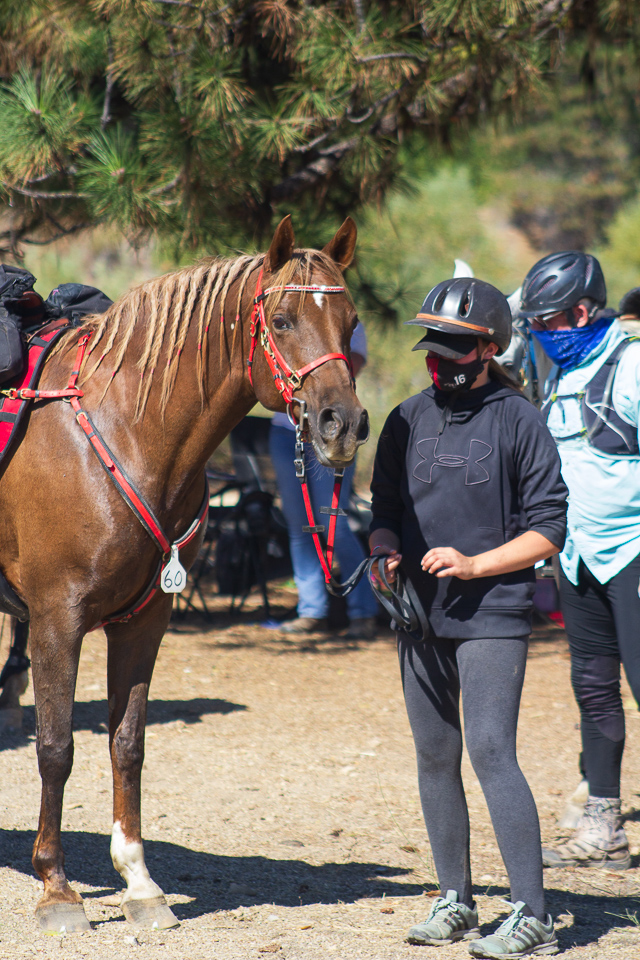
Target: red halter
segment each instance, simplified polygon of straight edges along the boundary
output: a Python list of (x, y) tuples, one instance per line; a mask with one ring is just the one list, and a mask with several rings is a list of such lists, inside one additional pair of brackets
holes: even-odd
[(344, 293), (345, 288), (341, 286), (301, 285), (293, 284), (282, 287), (275, 286), (262, 291), (263, 270), (261, 270), (257, 281), (250, 327), (251, 342), (248, 363), (249, 380), (253, 387), (252, 368), (255, 351), (259, 338), (268, 364), (273, 375), (276, 386), (287, 404), (291, 404), (294, 392), (299, 389), (305, 376), (313, 370), (331, 360), (345, 360), (351, 373), (351, 363), (343, 353), (328, 353), (296, 370), (291, 369), (279, 350), (267, 325), (264, 309), (264, 300), (271, 293), (278, 291), (304, 292), (334, 294)]

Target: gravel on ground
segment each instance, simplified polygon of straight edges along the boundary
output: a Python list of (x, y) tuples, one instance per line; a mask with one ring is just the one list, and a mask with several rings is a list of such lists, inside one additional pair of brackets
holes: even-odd
[[(413, 745), (404, 709), (393, 636), (384, 628), (375, 642), (350, 642), (333, 633), (292, 640), (256, 623), (257, 600), (240, 615), (228, 615), (228, 601), (216, 599), (211, 625), (196, 616), (176, 622), (163, 640), (152, 687), (143, 778), (143, 825), (147, 865), (182, 923), (178, 929), (163, 932), (134, 929), (117, 908), (122, 883), (110, 862), (111, 790), (106, 725), (106, 645), (101, 632), (86, 637), (80, 666), (75, 717), (75, 764), (66, 790), (63, 825), (68, 878), (83, 895), (93, 932), (60, 937), (41, 934), (32, 915), (42, 887), (30, 864), (40, 796), (32, 689), (26, 692), (23, 733), (3, 735), (0, 744), (0, 960), (43, 956), (100, 960), (241, 960), (273, 954), (279, 960), (430, 958), (434, 949), (405, 944), (406, 929), (426, 916), (437, 889), (418, 798)], [(548, 907), (556, 919), (560, 944), (567, 960), (636, 960), (640, 955), (640, 722), (635, 702), (625, 685), (628, 731), (623, 790), (634, 867), (625, 873), (571, 869), (546, 872)], [(538, 629), (531, 643), (519, 728), (519, 759), (537, 800), (545, 843), (558, 839), (557, 818), (578, 781), (579, 719), (571, 691), (566, 640), (560, 629)], [(480, 787), (465, 756), (463, 772), (470, 807), (474, 880), (483, 933), (489, 933), (507, 913), (508, 884)], [(438, 948), (437, 960), (468, 957), (466, 945)], [(276, 615), (295, 602), (286, 585), (275, 592)]]

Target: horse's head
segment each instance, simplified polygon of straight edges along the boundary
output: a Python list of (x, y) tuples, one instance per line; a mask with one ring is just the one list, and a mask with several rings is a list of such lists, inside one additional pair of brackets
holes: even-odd
[[(305, 401), (311, 438), (319, 461), (328, 466), (341, 467), (352, 460), (358, 447), (367, 440), (369, 432), (368, 415), (356, 396), (349, 365), (344, 359), (326, 357), (334, 353), (350, 358), (350, 339), (357, 320), (356, 311), (346, 288), (343, 273), (353, 259), (357, 233), (355, 224), (349, 217), (324, 250), (296, 250), (291, 218), (287, 216), (278, 226), (264, 260), (261, 288), (266, 294), (263, 302), (266, 329), (262, 344), (258, 336), (254, 374), (255, 390), (259, 400), (270, 409), (282, 410), (290, 392), (294, 416), (299, 414), (301, 401)], [(293, 375), (286, 377), (287, 390), (279, 392), (274, 374), (286, 367)], [(271, 362), (262, 350), (271, 351)], [(312, 289), (299, 290), (287, 288), (303, 287)]]

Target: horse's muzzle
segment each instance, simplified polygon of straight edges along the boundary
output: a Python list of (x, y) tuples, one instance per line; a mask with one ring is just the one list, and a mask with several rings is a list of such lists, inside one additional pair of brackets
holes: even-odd
[(369, 434), (369, 419), (367, 411), (363, 408), (351, 409), (340, 403), (335, 403), (322, 408), (317, 415), (314, 445), (319, 460), (328, 466), (339, 467), (351, 462), (355, 456), (358, 447), (367, 441)]

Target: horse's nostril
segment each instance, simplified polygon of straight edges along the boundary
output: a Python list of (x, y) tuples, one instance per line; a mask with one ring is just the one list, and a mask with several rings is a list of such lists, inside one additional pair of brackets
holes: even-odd
[(363, 410), (360, 416), (356, 432), (356, 436), (358, 443), (363, 443), (367, 441), (369, 437), (370, 429), (369, 419), (367, 410)]
[(344, 428), (344, 420), (335, 408), (325, 407), (320, 412), (318, 418), (319, 433), (325, 441), (335, 440)]

